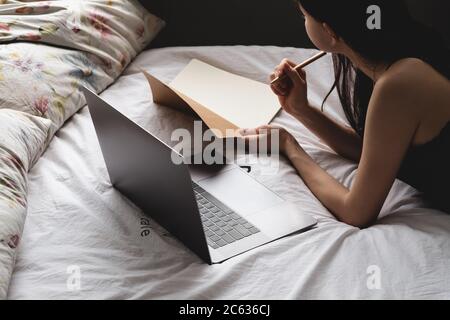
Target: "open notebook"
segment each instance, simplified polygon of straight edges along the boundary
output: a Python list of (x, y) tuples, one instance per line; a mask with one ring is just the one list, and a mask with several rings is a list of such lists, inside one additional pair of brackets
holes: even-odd
[(165, 84), (150, 74), (144, 71), (151, 88), (154, 102), (163, 105), (185, 111), (192, 111), (199, 116), (208, 127), (214, 130), (215, 135), (220, 138), (239, 136), (238, 130), (244, 128), (255, 128), (270, 123), (280, 109), (280, 104), (275, 94), (271, 90), (269, 85), (232, 74), (195, 59), (169, 84)]

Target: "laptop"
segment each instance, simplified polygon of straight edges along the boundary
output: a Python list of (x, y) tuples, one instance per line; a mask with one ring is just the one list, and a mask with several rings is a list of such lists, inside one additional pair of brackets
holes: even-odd
[(306, 231), (318, 223), (314, 218), (304, 214), (300, 206), (286, 201), (251, 177), (246, 171), (235, 165), (213, 166), (199, 166), (174, 163), (172, 156), (182, 157), (155, 136), (128, 118), (89, 89), (82, 88), (88, 105), (112, 185), (150, 217), (183, 243), (188, 248), (208, 264), (220, 263), (245, 252), (294, 233)]

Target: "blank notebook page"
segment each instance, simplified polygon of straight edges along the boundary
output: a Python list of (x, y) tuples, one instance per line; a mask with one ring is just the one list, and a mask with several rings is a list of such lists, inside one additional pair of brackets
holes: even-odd
[(241, 128), (253, 128), (270, 123), (280, 109), (280, 105), (278, 99), (268, 85), (226, 72), (202, 62), (194, 59), (189, 64), (176, 78), (170, 85), (174, 89), (186, 95), (218, 115)]

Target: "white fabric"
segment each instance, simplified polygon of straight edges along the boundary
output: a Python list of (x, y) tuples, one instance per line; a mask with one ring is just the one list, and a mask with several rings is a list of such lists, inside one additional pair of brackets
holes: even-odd
[(18, 245), (21, 239), (22, 231), (25, 222), (27, 201), (27, 173), (33, 164), (42, 152), (44, 142), (47, 137), (51, 124), (49, 120), (34, 116), (11, 109), (0, 109), (0, 300), (6, 299), (10, 280), (14, 265)]
[[(318, 227), (308, 232), (291, 236), (251, 251), (219, 265), (207, 266), (152, 221), (150, 235), (145, 237), (146, 217), (117, 192), (109, 187), (107, 174), (87, 108), (83, 108), (59, 133), (30, 175), (29, 211), (9, 294), (10, 299), (41, 298), (121, 299), (126, 298), (167, 299), (328, 299), (427, 298), (450, 299), (450, 216), (423, 207), (416, 191), (400, 182), (396, 183), (383, 211), (382, 218), (375, 226), (363, 231), (338, 222), (312, 195), (287, 161), (282, 159), (277, 176), (268, 166), (253, 166), (253, 175), (284, 198), (302, 204), (305, 214), (314, 215), (319, 221)], [(192, 125), (188, 117), (151, 103), (151, 94), (139, 68), (145, 68), (163, 80), (170, 81), (194, 57), (229, 71), (264, 82), (275, 65), (285, 57), (300, 61), (312, 55), (312, 51), (289, 48), (263, 47), (206, 47), (200, 48), (173, 48), (153, 50), (142, 53), (126, 72), (103, 96), (137, 122), (169, 142), (171, 128)], [(282, 112), (274, 122), (290, 129), (306, 149), (322, 166), (346, 185), (350, 184), (355, 174), (355, 165), (335, 155), (290, 116)], [(319, 106), (332, 82), (331, 59), (326, 58), (308, 68), (310, 100)], [(343, 120), (337, 98), (333, 95), (326, 107), (326, 111)]]

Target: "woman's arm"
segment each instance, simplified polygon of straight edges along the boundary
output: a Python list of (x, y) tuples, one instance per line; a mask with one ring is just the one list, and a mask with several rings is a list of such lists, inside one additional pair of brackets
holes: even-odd
[(301, 114), (293, 113), (292, 115), (308, 128), (313, 133), (317, 136), (339, 155), (355, 162), (359, 162), (361, 158), (362, 148), (363, 142), (361, 137), (351, 128), (340, 124), (316, 108), (309, 106), (303, 110)]
[(410, 107), (414, 105), (414, 94), (402, 95), (402, 92), (409, 92), (407, 81), (384, 81), (377, 84), (368, 111), (364, 144), (359, 169), (352, 187), (348, 189), (339, 183), (311, 159), (301, 147), (290, 138), (285, 147), (285, 153), (307, 185), (320, 201), (342, 222), (361, 228), (367, 227), (376, 220), (392, 186), (405, 155), (411, 143), (419, 124), (419, 116), (415, 110)]
[(279, 81), (271, 87), (274, 92), (278, 96), (280, 103), (284, 110), (301, 122), (312, 132), (322, 140), (337, 153), (344, 157), (356, 162), (359, 162), (362, 150), (362, 140), (353, 129), (344, 126), (338, 123), (317, 109), (311, 106), (307, 98), (307, 84), (306, 73), (302, 70), (297, 71), (291, 70), (296, 64), (286, 59), (276, 68), (274, 73), (271, 76), (271, 80), (283, 74), (289, 75), (283, 81)]

